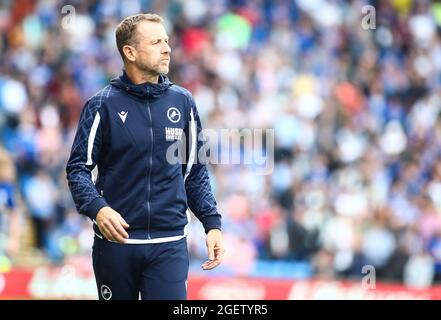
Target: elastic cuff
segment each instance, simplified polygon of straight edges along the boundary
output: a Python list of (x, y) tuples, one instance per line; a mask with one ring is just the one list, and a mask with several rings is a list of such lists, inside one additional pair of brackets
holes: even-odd
[(85, 213), (92, 221), (96, 220), (96, 217), (101, 208), (108, 206), (108, 205), (104, 198), (102, 197), (98, 197), (92, 201), (87, 208), (85, 212)]
[(217, 213), (215, 214), (209, 215), (203, 218), (202, 221), (201, 221), (204, 227), (205, 233), (207, 233), (212, 229), (217, 229), (221, 230), (221, 215)]

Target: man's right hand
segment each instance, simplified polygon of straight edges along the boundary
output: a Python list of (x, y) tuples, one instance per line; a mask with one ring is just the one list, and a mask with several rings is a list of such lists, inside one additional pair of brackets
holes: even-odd
[(102, 208), (101, 208), (96, 217), (96, 222), (99, 229), (106, 239), (117, 242), (121, 243), (125, 243), (129, 236), (125, 229), (129, 228), (129, 226), (119, 213), (107, 206)]

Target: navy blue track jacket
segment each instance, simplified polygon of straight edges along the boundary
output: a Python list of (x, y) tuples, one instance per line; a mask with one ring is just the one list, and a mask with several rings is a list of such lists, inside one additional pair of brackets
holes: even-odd
[[(221, 216), (217, 210), (215, 199), (211, 189), (207, 169), (196, 157), (203, 144), (202, 140), (197, 138), (202, 126), (191, 92), (170, 82), (166, 76), (160, 75), (158, 84), (147, 83), (134, 85), (124, 72), (121, 76), (112, 80), (108, 85), (87, 101), (80, 117), (79, 123), (66, 169), (68, 182), (77, 210), (94, 221), (99, 210), (105, 206), (110, 206), (122, 216), (130, 226), (128, 232), (130, 239), (137, 239), (155, 242), (169, 241), (186, 235), (185, 227), (188, 222), (187, 208), (189, 208), (202, 223), (206, 232), (213, 228), (221, 229)], [(177, 141), (184, 141), (188, 151), (183, 153), (186, 161), (170, 163), (165, 159), (168, 147)], [(92, 171), (96, 165), (99, 171), (95, 182)], [(94, 229), (97, 234), (102, 236), (95, 222)]]

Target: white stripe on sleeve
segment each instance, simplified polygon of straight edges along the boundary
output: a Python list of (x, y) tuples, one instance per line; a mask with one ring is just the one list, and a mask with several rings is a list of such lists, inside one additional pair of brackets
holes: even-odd
[(95, 138), (96, 134), (100, 121), (100, 117), (99, 112), (97, 112), (92, 126), (89, 135), (88, 141), (87, 156), (87, 160), (86, 165), (92, 165), (93, 163), (92, 159), (92, 155), (94, 143)]
[(190, 173), (192, 166), (194, 162), (196, 153), (197, 146), (196, 127), (196, 122), (194, 118), (193, 111), (193, 109), (191, 109), (191, 115), (190, 113), (191, 118), (190, 123), (190, 140), (191, 142), (189, 160), (187, 166), (185, 175), (184, 178), (184, 182)]

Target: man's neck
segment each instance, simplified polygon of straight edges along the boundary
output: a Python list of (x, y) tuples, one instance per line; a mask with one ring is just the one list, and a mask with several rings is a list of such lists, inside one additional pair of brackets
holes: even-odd
[(159, 77), (157, 74), (151, 74), (142, 72), (138, 69), (136, 69), (130, 66), (125, 66), (125, 71), (128, 77), (132, 82), (132, 83), (136, 85), (148, 82), (156, 84), (158, 83)]

